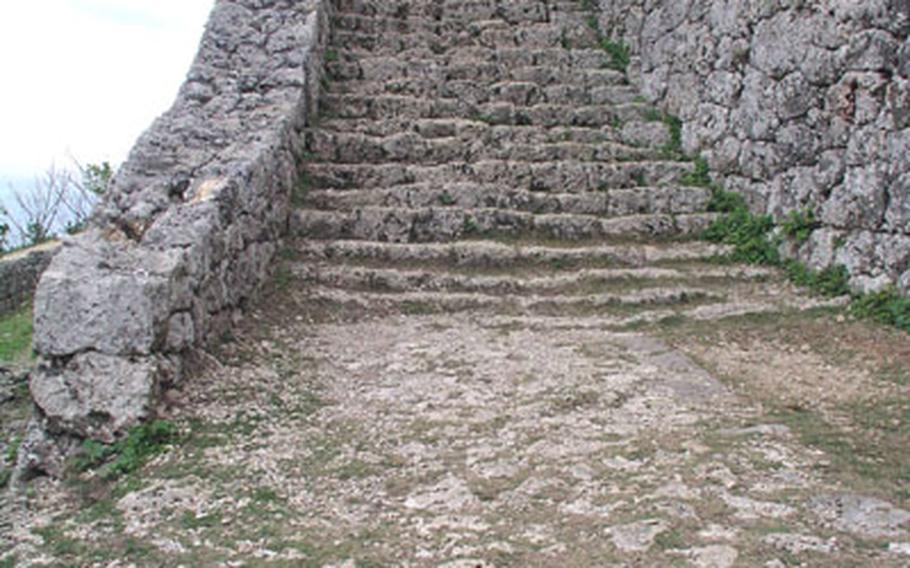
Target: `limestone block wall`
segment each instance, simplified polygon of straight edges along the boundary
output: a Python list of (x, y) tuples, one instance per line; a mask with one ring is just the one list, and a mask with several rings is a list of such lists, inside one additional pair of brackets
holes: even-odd
[(29, 385), (38, 412), (25, 444), (20, 466), (53, 472), (60, 464), (54, 461), (74, 439), (88, 437), (110, 441), (150, 413), (163, 386), (179, 381), (189, 352), (220, 337), (263, 283), (288, 224), (290, 198), (298, 182), (303, 127), (317, 111), (324, 46), (327, 40), (331, 5), (324, 0), (217, 0), (195, 60), (172, 108), (159, 118), (138, 140), (85, 233), (67, 240), (42, 277), (35, 298), (35, 346), (41, 362)]
[(841, 262), (850, 270), (853, 285), (868, 291), (894, 282), (905, 292), (910, 291), (910, 26), (910, 0), (599, 0), (601, 24), (607, 35), (625, 40), (637, 56), (633, 71), (646, 97), (684, 120), (684, 148), (691, 154), (703, 154), (729, 189), (745, 194), (754, 208), (780, 217), (790, 211), (811, 208), (822, 225), (797, 254), (817, 267)]
[(38, 247), (0, 257), (0, 316), (8, 314), (17, 310), (26, 302), (31, 300), (40, 277), (49, 264), (58, 248), (57, 243), (49, 243)]

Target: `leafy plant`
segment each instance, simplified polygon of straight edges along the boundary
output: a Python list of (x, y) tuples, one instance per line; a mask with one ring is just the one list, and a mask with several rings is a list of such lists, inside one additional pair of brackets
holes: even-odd
[(32, 310), (30, 305), (25, 305), (18, 311), (0, 318), (0, 361), (11, 362), (20, 361), (27, 358), (31, 352), (31, 345), (33, 330)]
[(772, 236), (772, 231), (775, 225), (773, 218), (769, 215), (756, 216), (744, 207), (740, 207), (714, 221), (704, 233), (704, 239), (713, 242), (734, 245), (733, 260), (755, 264), (777, 265), (781, 261), (777, 248), (778, 244), (777, 239)]
[(849, 283), (849, 273), (844, 265), (837, 265), (828, 267), (819, 271), (810, 270), (804, 263), (790, 259), (784, 262), (784, 269), (791, 281), (800, 286), (806, 287), (815, 293), (823, 296), (832, 297), (841, 296), (850, 292)]
[(78, 470), (84, 471), (101, 467), (100, 475), (106, 479), (113, 479), (136, 470), (144, 464), (149, 458), (160, 453), (177, 438), (177, 427), (170, 422), (158, 420), (137, 426), (131, 429), (125, 438), (109, 446), (96, 440), (85, 440), (76, 458), (75, 465)]
[(902, 330), (910, 332), (910, 298), (900, 296), (895, 289), (890, 287), (878, 292), (869, 293), (855, 298), (850, 308), (851, 313), (858, 317), (872, 319), (881, 323), (892, 325)]
[(814, 230), (820, 227), (820, 223), (816, 219), (814, 213), (811, 209), (806, 209), (801, 211), (791, 211), (781, 224), (781, 229), (786, 236), (792, 239), (798, 244), (802, 244), (807, 241)]

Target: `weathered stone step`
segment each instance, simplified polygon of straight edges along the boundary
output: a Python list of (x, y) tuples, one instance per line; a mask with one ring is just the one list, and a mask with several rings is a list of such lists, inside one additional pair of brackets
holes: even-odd
[(443, 293), (432, 291), (389, 292), (385, 293), (349, 290), (324, 286), (313, 285), (306, 288), (304, 297), (322, 304), (334, 304), (366, 311), (385, 313), (425, 313), (481, 311), (492, 316), (497, 314), (559, 316), (599, 313), (608, 315), (668, 306), (701, 304), (722, 302), (725, 297), (723, 293), (707, 289), (682, 286), (659, 287), (622, 293), (610, 293), (579, 295), (537, 295), (507, 294), (501, 295), (461, 292)]
[(297, 209), (291, 217), (291, 230), (293, 235), (304, 238), (376, 240), (390, 242), (417, 242), (448, 241), (488, 234), (533, 236), (571, 240), (598, 238), (617, 241), (687, 237), (702, 233), (714, 218), (714, 214), (645, 215), (605, 218), (588, 215), (560, 214), (539, 214), (497, 209), (466, 209), (450, 207), (421, 208), (364, 207), (360, 209), (332, 211)]
[(470, 273), (449, 270), (438, 266), (418, 267), (378, 267), (307, 262), (293, 264), (292, 269), (295, 276), (302, 281), (320, 286), (344, 288), (350, 290), (389, 292), (432, 291), (454, 293), (506, 294), (563, 295), (613, 294), (671, 286), (684, 286), (690, 289), (704, 289), (726, 287), (734, 281), (766, 279), (774, 275), (772, 270), (753, 267), (721, 266), (616, 268), (590, 268), (532, 273), (514, 271), (494, 274), (479, 272), (474, 267)]
[(561, 126), (618, 127), (631, 122), (640, 122), (649, 118), (651, 111), (647, 106), (637, 102), (608, 105), (570, 106), (561, 103), (555, 104), (517, 105), (507, 102), (477, 104), (457, 99), (430, 98), (405, 95), (373, 95), (330, 93), (321, 100), (321, 115), (324, 119), (405, 120), (415, 120), (427, 118), (469, 118), (496, 125), (529, 125), (547, 127)]
[(299, 260), (349, 262), (360, 264), (386, 265), (394, 263), (400, 266), (415, 263), (444, 266), (451, 270), (461, 267), (469, 269), (486, 268), (512, 269), (523, 267), (569, 268), (583, 266), (618, 267), (637, 267), (705, 261), (731, 253), (731, 247), (696, 241), (681, 241), (669, 243), (644, 243), (609, 245), (600, 242), (581, 244), (569, 242), (552, 243), (529, 241), (466, 240), (443, 243), (401, 243), (355, 240), (318, 240), (302, 239), (290, 245)]
[(354, 14), (362, 16), (404, 20), (414, 18), (425, 18), (443, 21), (470, 21), (499, 19), (514, 24), (532, 22), (546, 22), (558, 14), (569, 12), (581, 11), (583, 7), (580, 3), (562, 2), (521, 1), (495, 2), (488, 0), (443, 0), (431, 3), (398, 1), (382, 2), (375, 0), (340, 0), (337, 5), (338, 12), (343, 16)]
[(465, 47), (451, 50), (445, 53), (428, 56), (417, 48), (414, 53), (402, 52), (395, 55), (364, 55), (340, 49), (334, 51), (336, 59), (327, 63), (328, 76), (334, 81), (365, 81), (382, 82), (418, 79), (440, 82), (449, 79), (462, 79), (486, 83), (531, 77), (540, 85), (558, 84), (587, 85), (624, 85), (627, 79), (624, 73), (609, 68), (610, 56), (600, 49), (581, 49), (543, 48), (537, 49)]
[(478, 129), (475, 136), (436, 138), (426, 138), (415, 132), (406, 132), (384, 137), (374, 137), (361, 134), (313, 129), (306, 133), (306, 150), (314, 160), (354, 164), (396, 162), (431, 164), (442, 164), (454, 162), (473, 162), (489, 160), (522, 160), (530, 162), (570, 161), (601, 162), (621, 162), (659, 160), (663, 154), (660, 148), (632, 146), (616, 142), (586, 143), (557, 141), (553, 142), (537, 141), (532, 138), (540, 132), (532, 130), (525, 131), (527, 142), (513, 132), (496, 129)]
[(307, 163), (305, 167), (309, 187), (324, 189), (367, 189), (419, 183), (440, 184), (467, 182), (490, 184), (503, 184), (515, 188), (527, 188), (534, 191), (579, 192), (600, 190), (604, 188), (628, 188), (675, 184), (694, 167), (690, 163), (673, 161), (628, 162), (616, 163), (569, 161), (539, 162), (490, 160), (471, 163), (459, 162), (429, 166), (398, 163), (370, 164)]
[(645, 187), (629, 189), (612, 189), (596, 192), (566, 193), (533, 192), (495, 184), (454, 183), (445, 185), (431, 184), (413, 184), (379, 189), (359, 190), (318, 190), (310, 192), (303, 201), (304, 206), (323, 210), (350, 209), (369, 206), (419, 208), (450, 206), (473, 209), (486, 208), (497, 208), (541, 214), (565, 213), (604, 216), (624, 216), (640, 214), (683, 214), (703, 211), (710, 199), (710, 191), (704, 188), (679, 186)]
[(624, 105), (626, 115), (632, 108), (637, 111), (635, 115), (641, 117), (653, 111), (653, 107), (628, 95), (628, 89), (616, 89), (610, 86), (591, 88), (582, 85), (568, 84), (551, 85), (542, 87), (533, 82), (509, 81), (490, 84), (468, 80), (453, 80), (441, 82), (421, 78), (387, 82), (377, 81), (364, 82), (354, 81), (333, 86), (333, 94), (357, 93), (362, 96), (399, 95), (437, 99), (454, 99), (463, 103), (476, 106), (494, 103), (506, 103), (525, 107), (546, 104), (556, 104), (575, 107), (583, 106)]
[(471, 22), (466, 26), (448, 20), (445, 25), (431, 21), (429, 26), (421, 29), (403, 30), (384, 30), (377, 32), (335, 30), (332, 45), (342, 46), (347, 53), (357, 55), (395, 55), (403, 52), (422, 53), (424, 57), (443, 54), (451, 50), (465, 47), (542, 49), (549, 48), (578, 49), (592, 49), (598, 47), (598, 35), (578, 18), (576, 22), (537, 24), (515, 26), (500, 20)]
[[(567, 141), (583, 143), (614, 142), (621, 142), (621, 132), (611, 126), (598, 127), (576, 126), (558, 126), (546, 127), (523, 125), (492, 125), (482, 117), (474, 118), (449, 118), (391, 119), (382, 120), (327, 118), (319, 121), (317, 129), (330, 132), (354, 133), (374, 137), (386, 137), (405, 132), (415, 132), (426, 138), (467, 137), (482, 135), (494, 129), (501, 133), (506, 133), (509, 138), (526, 142), (540, 142)], [(667, 132), (665, 126), (661, 130)]]

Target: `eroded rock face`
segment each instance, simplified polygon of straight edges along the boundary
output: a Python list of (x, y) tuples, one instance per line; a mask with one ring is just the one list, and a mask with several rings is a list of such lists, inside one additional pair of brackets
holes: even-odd
[(797, 254), (814, 266), (842, 263), (851, 271), (852, 284), (867, 291), (895, 283), (902, 291), (910, 291), (910, 67), (907, 62), (910, 51), (910, 5), (901, 0), (796, 2), (732, 2), (721, 0), (686, 2), (647, 2), (643, 0), (601, 0), (601, 24), (609, 33), (628, 42), (640, 57), (639, 82), (645, 95), (684, 120), (683, 141), (687, 153), (702, 153), (731, 189), (744, 193), (755, 208), (781, 217), (794, 210), (812, 208), (824, 225)]

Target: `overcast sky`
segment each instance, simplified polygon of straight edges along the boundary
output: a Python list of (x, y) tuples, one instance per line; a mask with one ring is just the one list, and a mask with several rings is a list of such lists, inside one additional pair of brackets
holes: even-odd
[(66, 165), (70, 154), (87, 164), (107, 161), (119, 165), (138, 136), (160, 114), (170, 106), (189, 67), (214, 0), (4, 0), (0, 5), (0, 179), (29, 179), (52, 164)]

